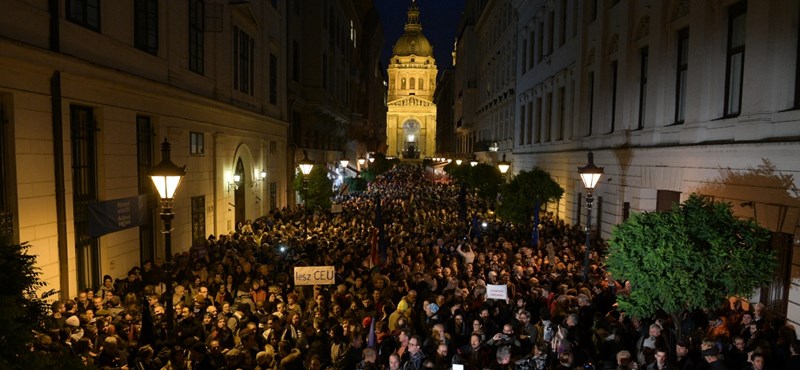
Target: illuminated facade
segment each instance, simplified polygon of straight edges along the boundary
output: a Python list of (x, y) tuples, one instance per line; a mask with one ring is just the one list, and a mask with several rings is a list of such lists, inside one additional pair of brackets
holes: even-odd
[(408, 11), (408, 18), (405, 28), (405, 32), (394, 45), (393, 54), (388, 67), (388, 108), (386, 124), (387, 142), (386, 155), (391, 156), (401, 156), (407, 158), (419, 158), (434, 155), (436, 150), (436, 119), (437, 109), (433, 101), (436, 84), (437, 69), (433, 53), (433, 47), (422, 33), (422, 29), (419, 19), (419, 10), (414, 1)]
[[(4, 1), (0, 17), (0, 117), (2, 136), (2, 210), (11, 215), (14, 240), (30, 243), (47, 286), (62, 291), (63, 296), (74, 296), (79, 289), (100, 285), (102, 276), (122, 277), (142, 260), (163, 258), (163, 240), (154, 190), (147, 171), (161, 160), (158, 146), (166, 137), (172, 145), (172, 162), (186, 167), (186, 175), (175, 196), (172, 252), (181, 254), (210, 235), (232, 232), (237, 222), (261, 216), (271, 209), (286, 207), (289, 190), (287, 170), (294, 165), (286, 156), (288, 123), (286, 84), (284, 1), (214, 3), (199, 1), (133, 1), (101, 7), (88, 6), (86, 2), (50, 2)], [(147, 195), (146, 224), (94, 237), (89, 234), (87, 212), (92, 204), (138, 196)]]

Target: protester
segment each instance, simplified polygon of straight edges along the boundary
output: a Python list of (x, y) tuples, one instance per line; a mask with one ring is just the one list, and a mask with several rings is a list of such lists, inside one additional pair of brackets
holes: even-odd
[[(211, 368), (414, 369), (427, 368), (448, 369), (455, 362), (469, 369), (497, 368), (538, 369), (573, 368), (635, 369), (691, 369), (702, 363), (734, 370), (765, 365), (776, 370), (797, 362), (799, 345), (786, 321), (773, 320), (762, 304), (753, 313), (742, 309), (688, 312), (680, 317), (693, 319), (678, 339), (674, 334), (688, 322), (674, 323), (671, 317), (631, 318), (617, 310), (613, 300), (630, 284), (609, 279), (602, 266), (604, 244), (598, 239), (587, 283), (582, 280), (584, 233), (579, 225), (569, 225), (548, 212), (540, 218), (540, 245), (530, 246), (530, 231), (496, 218), (492, 205), (474, 195), (467, 195), (459, 205), (459, 186), (447, 181), (433, 181), (424, 168), (417, 165), (399, 165), (370, 182), (368, 191), (337, 196), (342, 212), (336, 214), (316, 209), (276, 209), (257, 219), (246, 221), (232, 233), (208, 237), (204, 246), (173, 256), (171, 266), (158, 260), (145, 262), (142, 269), (134, 266), (125, 279), (115, 281), (107, 275), (94, 298), (88, 289), (74, 299), (56, 303), (42, 330), (53, 343), (76, 343), (83, 337), (78, 355), (97, 367), (176, 368)], [(334, 266), (334, 285), (295, 285), (294, 266)], [(729, 361), (737, 351), (756, 352), (757, 363)], [(488, 299), (489, 287), (505, 286), (508, 299)], [(171, 273), (176, 284), (172, 297), (164, 296), (166, 276)], [(173, 304), (176, 317), (164, 317), (166, 304)], [(167, 320), (174, 320), (174, 333), (167, 332)], [(708, 348), (701, 348), (701, 340), (710, 335)], [(487, 226), (474, 227), (474, 220), (486, 221)], [(469, 217), (458, 217), (463, 206)], [(739, 348), (730, 345), (732, 334)]]

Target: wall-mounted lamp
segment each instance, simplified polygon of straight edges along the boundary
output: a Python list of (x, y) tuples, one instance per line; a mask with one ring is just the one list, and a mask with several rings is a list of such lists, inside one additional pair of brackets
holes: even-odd
[(238, 190), (240, 185), (241, 180), (241, 176), (238, 174), (234, 174), (232, 178), (232, 181), (228, 182), (227, 187), (228, 192), (232, 191), (233, 190)]
[(260, 183), (264, 181), (265, 181), (267, 174), (265, 170), (261, 170), (255, 174), (255, 179), (252, 184), (252, 187), (254, 187)]

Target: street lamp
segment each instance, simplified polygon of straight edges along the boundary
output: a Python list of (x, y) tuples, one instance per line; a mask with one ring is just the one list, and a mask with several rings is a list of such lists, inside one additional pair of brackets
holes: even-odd
[[(302, 160), (298, 164), (298, 165), (303, 176), (303, 192), (304, 212), (308, 211), (307, 210), (307, 205), (308, 183), (308, 178), (313, 168), (314, 164), (307, 156), (307, 152), (304, 150), (303, 152), (304, 156)], [(304, 217), (304, 227), (307, 233), (307, 213)]]
[(349, 160), (345, 158), (339, 161), (342, 168), (346, 168), (348, 166), (349, 162)]
[(460, 166), (462, 163), (462, 159), (459, 158), (455, 160), (456, 164), (456, 165)]
[(165, 139), (161, 145), (162, 155), (162, 161), (150, 170), (150, 177), (158, 192), (161, 201), (162, 211), (160, 215), (164, 225), (165, 243), (165, 266), (167, 295), (166, 308), (168, 342), (174, 343), (174, 308), (172, 301), (174, 292), (172, 271), (171, 266), (171, 233), (172, 229), (171, 222), (174, 217), (172, 210), (175, 192), (182, 179), (185, 175), (185, 167), (179, 167), (170, 160), (170, 143)]
[(593, 199), (592, 195), (594, 189), (604, 172), (602, 167), (595, 166), (593, 162), (593, 154), (590, 150), (588, 154), (588, 164), (585, 166), (577, 168), (587, 193), (587, 208), (586, 239), (585, 243), (586, 245), (584, 266), (583, 267), (583, 280), (586, 282), (588, 278), (588, 270), (590, 251), (590, 240), (591, 218), (591, 214)]
[(506, 157), (504, 153), (503, 156), (502, 161), (498, 162), (497, 166), (500, 171), (502, 175), (505, 175), (509, 169), (511, 164), (510, 163), (506, 161)]
[(479, 163), (474, 154), (473, 156), (469, 163), (471, 167), (475, 167)]

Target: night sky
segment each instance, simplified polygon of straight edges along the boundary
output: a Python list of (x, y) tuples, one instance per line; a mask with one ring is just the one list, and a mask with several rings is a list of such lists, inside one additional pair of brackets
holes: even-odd
[[(451, 54), (459, 20), (466, 0), (416, 0), (420, 11), (420, 21), (422, 25), (422, 33), (426, 36), (433, 46), (437, 66), (439, 71), (450, 68), (452, 64), (452, 58)], [(373, 0), (380, 15), (385, 41), (381, 57), (382, 65), (386, 67), (391, 56), (393, 44), (404, 32), (403, 28), (407, 19), (407, 11), (412, 0)]]

